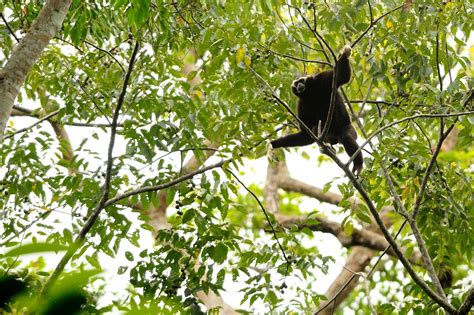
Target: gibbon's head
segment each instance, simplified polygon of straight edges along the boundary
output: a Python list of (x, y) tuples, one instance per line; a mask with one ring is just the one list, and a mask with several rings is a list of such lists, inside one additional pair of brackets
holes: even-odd
[(308, 77), (306, 76), (302, 77), (301, 77), (293, 81), (291, 86), (292, 90), (292, 91), (296, 96), (300, 96), (305, 92), (306, 88), (306, 81)]

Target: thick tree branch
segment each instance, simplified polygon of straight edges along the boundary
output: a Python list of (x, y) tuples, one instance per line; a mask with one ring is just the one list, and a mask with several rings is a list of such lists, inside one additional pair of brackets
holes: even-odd
[[(327, 154), (344, 172), (354, 187), (359, 193), (366, 204), (369, 210), (383, 234), (395, 252), (397, 256), (413, 280), (425, 291), (428, 296), (450, 313), (454, 313), (456, 309), (442, 297), (435, 292), (428, 286), (424, 280), (419, 277), (393, 238), (379, 215), (375, 206), (366, 190), (358, 180), (354, 174), (335, 154), (329, 150), (327, 150)], [(301, 126), (319, 146), (326, 148), (325, 144), (317, 137), (313, 133), (295, 113), (291, 109), (284, 101), (279, 98), (275, 92), (267, 82), (251, 68), (250, 69), (270, 90), (274, 98), (299, 122)]]
[(27, 33), (20, 42), (14, 49), (4, 68), (0, 70), (0, 143), (3, 143), (4, 132), (15, 100), (24, 81), (27, 75), (38, 58), (50, 41), (60, 29), (70, 6), (72, 0), (47, 0), (35, 21)]
[[(294, 226), (301, 230), (306, 227), (313, 231), (328, 233), (333, 235), (338, 239), (342, 246), (349, 248), (356, 246), (362, 246), (369, 249), (377, 251), (384, 251), (389, 245), (386, 239), (380, 234), (366, 229), (357, 229), (356, 227), (350, 235), (345, 233), (343, 228), (340, 223), (321, 217), (311, 217), (293, 216), (278, 214), (280, 215), (276, 215), (277, 220), (280, 225), (285, 228), (290, 228)], [(419, 265), (421, 262), (421, 256), (419, 252), (414, 252), (410, 260), (413, 263)], [(314, 224), (307, 224), (308, 218), (318, 222)], [(392, 249), (387, 252), (392, 256), (396, 256), (395, 252)]]

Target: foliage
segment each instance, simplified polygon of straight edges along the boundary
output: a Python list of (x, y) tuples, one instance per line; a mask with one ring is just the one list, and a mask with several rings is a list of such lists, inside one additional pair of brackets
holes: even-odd
[[(333, 62), (330, 55), (327, 61), (315, 36), (297, 10), (312, 24), (335, 52), (358, 37), (369, 27), (371, 20), (396, 7), (392, 1), (316, 1), (282, 1), (190, 0), (171, 1), (149, 0), (114, 0), (86, 1), (74, 0), (60, 34), (48, 47), (29, 75), (17, 102), (19, 106), (34, 104), (40, 117), (59, 108), (55, 121), (68, 128), (74, 146), (74, 160), (64, 158), (68, 143), (55, 137), (46, 123), (5, 140), (0, 153), (0, 202), (2, 221), (0, 267), (3, 274), (18, 276), (28, 286), (27, 295), (38, 296), (54, 265), (37, 266), (36, 262), (60, 257), (71, 244), (101, 196), (106, 166), (105, 150), (109, 137), (110, 124), (134, 44), (138, 39), (141, 47), (120, 117), (119, 144), (115, 150), (110, 196), (141, 187), (167, 183), (183, 174), (182, 165), (193, 154), (203, 162), (208, 142), (220, 144), (216, 157), (232, 159), (221, 169), (206, 172), (170, 188), (167, 199), (177, 207), (168, 211), (170, 227), (156, 233), (156, 247), (141, 245), (151, 229), (149, 216), (128, 206), (139, 203), (144, 210), (158, 206), (157, 192), (136, 194), (130, 200), (108, 206), (93, 226), (59, 285), (69, 282), (72, 273), (91, 272), (68, 291), (80, 297), (80, 306), (103, 312), (107, 311), (176, 313), (180, 311), (197, 314), (206, 309), (195, 295), (201, 291), (219, 293), (237, 283), (242, 291), (242, 308), (252, 312), (302, 312), (316, 308), (324, 300), (318, 287), (318, 272), (326, 273), (334, 258), (321, 255), (310, 231), (285, 230), (276, 234), (291, 263), (283, 258), (276, 239), (266, 232), (267, 224), (257, 203), (225, 169), (247, 172), (247, 161), (265, 156), (264, 138), (281, 125), (295, 128), (290, 115), (269, 97), (269, 91), (250, 69), (262, 76), (282, 99), (295, 106), (289, 86), (296, 75), (326, 69), (326, 65), (294, 59)], [(423, 0), (389, 14), (370, 29), (352, 50), (353, 78), (345, 91), (369, 136), (384, 125), (417, 114), (445, 114), (473, 110), (465, 103), (473, 84), (473, 48), (465, 45), (472, 37), (472, 2)], [(375, 138), (373, 152), (367, 155), (361, 181), (379, 210), (391, 204), (390, 191), (380, 165), (386, 166), (406, 209), (413, 209), (428, 162), (442, 129), (454, 123), (460, 131), (456, 150), (440, 155), (428, 183), (418, 222), (435, 267), (446, 265), (453, 270), (455, 285), (446, 291), (457, 307), (468, 284), (461, 281), (472, 267), (474, 248), (472, 181), (472, 116), (413, 119), (386, 129)], [(410, 280), (397, 264), (376, 273), (380, 283), (371, 287), (379, 293), (376, 306), (380, 313), (435, 312), (439, 308)], [(44, 2), (6, 0), (0, 6), (12, 30), (23, 36), (35, 19)], [(110, 272), (128, 276), (130, 288), (96, 304), (94, 298), (110, 292), (105, 279), (93, 273), (105, 271), (111, 257), (121, 265)], [(339, 214), (354, 225), (364, 224), (369, 214), (363, 206), (359, 213), (345, 211), (351, 204), (343, 200)], [(2, 23), (0, 51), (7, 59), (16, 41)], [(358, 297), (360, 288), (346, 302), (346, 306), (369, 312), (366, 299)], [(337, 187), (346, 199), (357, 194), (346, 180)], [(35, 306), (20, 298), (9, 302), (9, 310)], [(297, 204), (285, 203), (284, 213), (302, 214)], [(408, 248), (415, 245), (406, 228), (401, 235)], [(78, 122), (85, 124), (101, 123), (99, 128), (73, 127)], [(298, 150), (316, 160), (314, 148)], [(14, 133), (18, 121), (14, 118), (7, 132)], [(395, 214), (393, 226), (398, 227), (403, 219)], [(392, 286), (402, 289), (396, 296), (390, 290)], [(257, 184), (250, 188), (261, 197)], [(191, 64), (193, 71), (183, 71)]]

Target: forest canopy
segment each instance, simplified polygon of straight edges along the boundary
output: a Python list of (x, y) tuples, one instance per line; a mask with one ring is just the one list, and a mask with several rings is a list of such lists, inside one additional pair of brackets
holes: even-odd
[[(473, 4), (469, 1), (403, 1), (369, 0), (357, 1), (115, 0), (66, 0), (24, 1), (4, 0), (0, 5), (0, 311), (7, 313), (73, 314), (77, 313), (188, 314), (288, 313), (293, 314), (468, 314), (474, 303), (474, 203), (472, 185), (474, 156), (473, 133)], [(312, 129), (314, 145), (293, 149), (268, 150), (269, 141), (298, 130), (300, 123), (290, 83), (297, 78), (331, 69), (345, 44), (351, 47), (352, 80), (339, 89), (358, 135), (358, 143), (364, 155), (364, 168), (358, 176), (351, 171), (350, 160), (340, 144), (329, 151), (318, 130)]]

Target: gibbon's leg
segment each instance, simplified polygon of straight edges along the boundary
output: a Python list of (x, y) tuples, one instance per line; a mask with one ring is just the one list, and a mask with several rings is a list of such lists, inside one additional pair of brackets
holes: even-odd
[(338, 87), (344, 84), (349, 82), (351, 77), (351, 69), (349, 61), (349, 57), (351, 54), (351, 48), (349, 45), (345, 45), (343, 49), (341, 55), (338, 60), (336, 69), (337, 73), (337, 85)]
[(288, 147), (292, 147), (303, 146), (308, 145), (314, 142), (314, 141), (309, 134), (304, 131), (300, 131), (300, 132), (293, 134), (288, 135), (280, 138), (271, 142), (273, 148)]
[[(341, 138), (340, 141), (343, 145), (347, 154), (351, 157), (356, 152), (359, 147), (356, 141), (357, 137), (357, 134), (352, 125), (348, 125), (345, 129)], [(363, 161), (362, 152), (359, 152), (356, 156), (353, 161), (353, 170), (352, 168), (353, 173), (357, 175), (361, 172), (363, 165)]]

